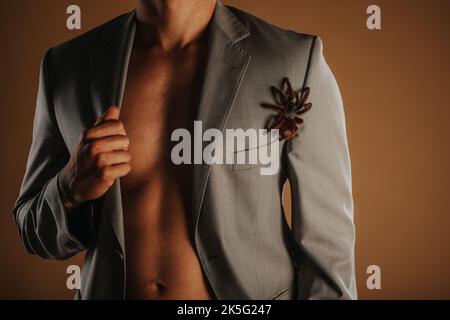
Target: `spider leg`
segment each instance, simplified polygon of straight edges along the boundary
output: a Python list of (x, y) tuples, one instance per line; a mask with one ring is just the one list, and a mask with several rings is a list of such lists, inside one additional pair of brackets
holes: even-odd
[(272, 116), (267, 120), (265, 127), (268, 131), (269, 132), (273, 126), (281, 120), (281, 114), (277, 114)]
[(293, 139), (291, 138), (295, 137), (297, 130), (298, 129), (295, 129), (291, 131), (291, 133), (285, 138), (288, 140)]
[(278, 105), (286, 105), (288, 100), (287, 96), (279, 89), (275, 87), (272, 86), (271, 89), (273, 97), (275, 101)]
[(294, 93), (295, 95), (294, 102), (294, 106), (297, 106), (295, 107), (296, 109), (298, 105), (299, 106), (300, 97), (299, 96), (299, 91), (295, 91)]
[(306, 104), (301, 106), (300, 110), (296, 111), (297, 115), (300, 115), (305, 113), (309, 111), (312, 107), (312, 103), (308, 103)]
[(281, 86), (280, 88), (283, 93), (285, 93), (286, 97), (288, 94), (288, 84), (287, 82), (289, 81), (287, 77), (284, 77), (281, 82)]
[(294, 117), (294, 122), (298, 125), (300, 125), (304, 123), (304, 120), (298, 117), (296, 117), (295, 119)]
[(289, 120), (287, 126), (288, 124), (289, 129), (287, 130), (286, 139), (288, 140), (292, 138), (296, 135), (298, 129), (296, 125), (294, 120)]
[(294, 94), (295, 94), (291, 83), (289, 79), (290, 78), (285, 77), (283, 80), (283, 83), (286, 87), (286, 92), (288, 96), (292, 98), (293, 96), (294, 98)]
[(280, 128), (280, 140), (289, 139), (295, 135), (297, 131), (297, 126), (294, 121), (295, 120), (290, 119), (286, 119), (286, 120), (282, 128)]
[(285, 125), (286, 119), (287, 118), (281, 117), (283, 118), (279, 117), (279, 119), (275, 122), (273, 126), (268, 129), (269, 133), (270, 132), (273, 130), (280, 129)]
[(311, 88), (307, 87), (303, 89), (302, 92), (300, 101), (300, 105), (304, 105), (309, 97), (310, 93), (310, 89)]

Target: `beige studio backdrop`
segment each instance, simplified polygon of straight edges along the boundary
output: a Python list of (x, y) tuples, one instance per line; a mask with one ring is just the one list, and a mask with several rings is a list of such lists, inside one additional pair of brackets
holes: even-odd
[[(449, 148), (450, 90), (450, 43), (448, 39), (450, 28), (450, 0), (379, 0), (372, 2), (360, 0), (232, 0), (224, 2), (242, 9), (280, 26), (300, 32), (320, 35), (324, 42), (326, 58), (338, 81), (344, 99), (352, 164), (357, 238), (357, 271), (360, 299), (450, 299), (450, 293), (450, 153)], [(11, 213), (20, 185), (30, 144), (40, 60), (46, 49), (71, 38), (134, 7), (136, 0), (30, 0), (24, 1), (0, 0), (1, 29), (0, 72), (1, 139), (0, 248), (0, 299), (21, 298), (70, 299), (74, 294), (66, 288), (66, 266), (83, 263), (80, 255), (68, 261), (46, 261), (27, 254), (21, 244)], [(71, 31), (66, 28), (66, 8), (73, 4), (80, 6), (82, 13), (82, 31)], [(367, 30), (367, 6), (377, 4), (382, 12), (382, 30)], [(381, 290), (368, 290), (366, 286), (366, 268), (371, 265), (381, 266)]]

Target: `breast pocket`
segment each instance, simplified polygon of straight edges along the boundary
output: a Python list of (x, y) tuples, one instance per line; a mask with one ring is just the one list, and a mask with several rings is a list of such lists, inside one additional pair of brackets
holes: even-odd
[[(243, 171), (247, 170), (260, 168), (263, 165), (259, 162), (258, 162), (254, 164), (246, 163), (240, 164), (235, 161), (233, 165), (232, 166), (232, 171)], [(243, 152), (248, 152), (246, 151), (240, 151)], [(237, 158), (237, 156), (234, 157)]]
[(272, 156), (273, 152), (272, 149), (275, 145), (280, 146), (273, 141), (253, 149), (247, 149), (233, 152), (233, 160), (232, 171), (243, 171), (247, 170), (256, 169), (270, 165), (270, 161), (279, 161), (279, 149), (277, 153)]

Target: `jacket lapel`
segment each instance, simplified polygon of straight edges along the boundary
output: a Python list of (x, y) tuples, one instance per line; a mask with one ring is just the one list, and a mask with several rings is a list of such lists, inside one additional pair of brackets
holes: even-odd
[(100, 42), (97, 49), (92, 53), (90, 61), (90, 81), (91, 97), (94, 110), (97, 116), (103, 114), (107, 108), (113, 105), (121, 107), (127, 71), (135, 33), (135, 11), (134, 11), (118, 18), (105, 28), (100, 35)]
[[(135, 34), (135, 11), (119, 17), (113, 21), (101, 32), (96, 40), (98, 46), (91, 55), (90, 60), (90, 91), (93, 111), (96, 117), (104, 113), (108, 107), (115, 105), (121, 108), (123, 97), (129, 61)], [(113, 228), (113, 232), (120, 246), (120, 250), (124, 253), (124, 240), (123, 219), (120, 184), (120, 179), (118, 179), (109, 190), (103, 198), (102, 215), (99, 233), (101, 232), (109, 234), (111, 226)]]
[[(204, 83), (201, 95), (197, 120), (202, 121), (203, 131), (213, 128), (223, 131), (235, 99), (251, 59), (245, 48), (239, 45), (239, 41), (245, 38), (249, 35), (248, 29), (239, 21), (233, 13), (218, 0), (210, 29), (209, 51)], [(197, 229), (198, 221), (202, 206), (211, 167), (208, 164), (194, 165), (193, 182), (193, 216), (195, 229)]]

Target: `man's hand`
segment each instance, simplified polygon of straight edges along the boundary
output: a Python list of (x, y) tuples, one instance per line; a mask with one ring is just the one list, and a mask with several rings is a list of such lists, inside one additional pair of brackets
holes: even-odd
[(131, 169), (130, 163), (131, 157), (128, 151), (129, 141), (122, 123), (119, 119), (119, 109), (116, 107), (110, 107), (97, 121), (93, 127), (88, 129), (79, 137), (78, 141), (75, 145), (70, 160), (60, 173), (60, 184), (62, 191), (64, 204), (67, 209), (71, 209), (79, 203), (91, 200), (97, 199), (104, 195), (113, 184), (115, 180), (127, 175)]

